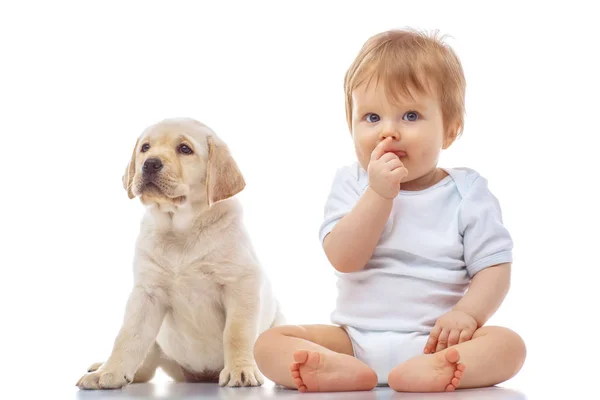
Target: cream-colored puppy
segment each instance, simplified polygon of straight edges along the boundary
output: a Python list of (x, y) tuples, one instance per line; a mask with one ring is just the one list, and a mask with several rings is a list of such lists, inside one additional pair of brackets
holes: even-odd
[(156, 368), (160, 367), (176, 381), (218, 381), (221, 386), (258, 386), (264, 381), (253, 359), (253, 345), (258, 335), (270, 327), (281, 324), (283, 319), (267, 278), (261, 268), (243, 224), (240, 204), (234, 196), (244, 188), (245, 182), (227, 147), (210, 128), (197, 121), (189, 119), (168, 119), (148, 128), (139, 137), (123, 178), (123, 184), (131, 199), (138, 195), (147, 210), (142, 220), (134, 257), (134, 285), (126, 306), (124, 321), (116, 339), (110, 357), (103, 363), (94, 364), (76, 385), (88, 389), (120, 388), (131, 382), (146, 382), (154, 376)]

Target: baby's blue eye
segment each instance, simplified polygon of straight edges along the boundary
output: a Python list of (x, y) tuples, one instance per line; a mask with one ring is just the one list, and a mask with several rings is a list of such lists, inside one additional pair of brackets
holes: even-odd
[(369, 122), (374, 123), (379, 121), (380, 119), (379, 115), (378, 115), (374, 113), (370, 113), (366, 115), (366, 120)]
[(412, 122), (416, 121), (419, 117), (418, 113), (413, 111), (408, 111), (410, 112), (405, 113), (403, 117), (403, 120)]

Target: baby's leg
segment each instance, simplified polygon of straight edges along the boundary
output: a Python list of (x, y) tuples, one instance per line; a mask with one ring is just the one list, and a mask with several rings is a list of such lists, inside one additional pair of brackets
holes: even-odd
[(377, 384), (377, 374), (365, 364), (353, 356), (353, 351), (350, 339), (344, 330), (338, 326), (318, 325), (308, 326), (281, 326), (270, 329), (260, 335), (255, 344), (254, 351), (255, 360), (261, 372), (269, 379), (277, 384), (304, 392), (309, 391), (345, 391), (372, 390)]
[(475, 332), (471, 340), (451, 347), (434, 354), (425, 354), (417, 356), (394, 368), (390, 373), (388, 379), (389, 386), (397, 391), (416, 392), (445, 391), (459, 388), (475, 388), (492, 386), (510, 379), (522, 368), (526, 355), (525, 344), (519, 335), (508, 329), (500, 327), (482, 327)]

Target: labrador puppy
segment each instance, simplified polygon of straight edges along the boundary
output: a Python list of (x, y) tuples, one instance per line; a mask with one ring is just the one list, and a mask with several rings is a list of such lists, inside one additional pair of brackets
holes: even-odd
[(242, 221), (242, 209), (235, 195), (245, 187), (245, 181), (226, 145), (208, 126), (191, 119), (166, 119), (148, 128), (138, 138), (122, 181), (130, 199), (138, 196), (146, 208), (135, 249), (134, 266), (134, 284), (126, 306), (124, 320), (115, 341), (112, 352), (106, 362), (94, 364), (76, 385), (84, 389), (115, 389), (132, 382), (148, 382), (158, 366), (176, 381), (218, 381), (221, 386), (258, 386), (264, 382), (253, 358), (253, 345), (258, 335), (270, 327), (283, 324), (284, 320), (267, 278), (262, 270)]

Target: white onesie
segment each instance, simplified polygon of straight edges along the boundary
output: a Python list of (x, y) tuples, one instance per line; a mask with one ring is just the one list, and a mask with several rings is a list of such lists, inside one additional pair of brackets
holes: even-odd
[[(344, 327), (351, 338), (356, 356), (376, 371), (379, 384), (387, 384), (388, 375), (393, 367), (423, 352), (428, 336), (437, 319), (452, 308), (463, 296), (472, 277), (484, 268), (503, 263), (512, 262), (512, 238), (503, 224), (499, 202), (489, 190), (486, 179), (473, 170), (465, 168), (445, 169), (449, 175), (433, 186), (420, 191), (401, 191), (394, 200), (392, 210), (372, 257), (361, 271), (350, 273), (336, 272), (338, 292), (337, 305), (331, 316), (331, 322)], [(337, 170), (325, 207), (325, 216), (319, 232), (321, 244), (337, 222), (352, 209), (368, 186), (368, 173), (357, 163)]]

